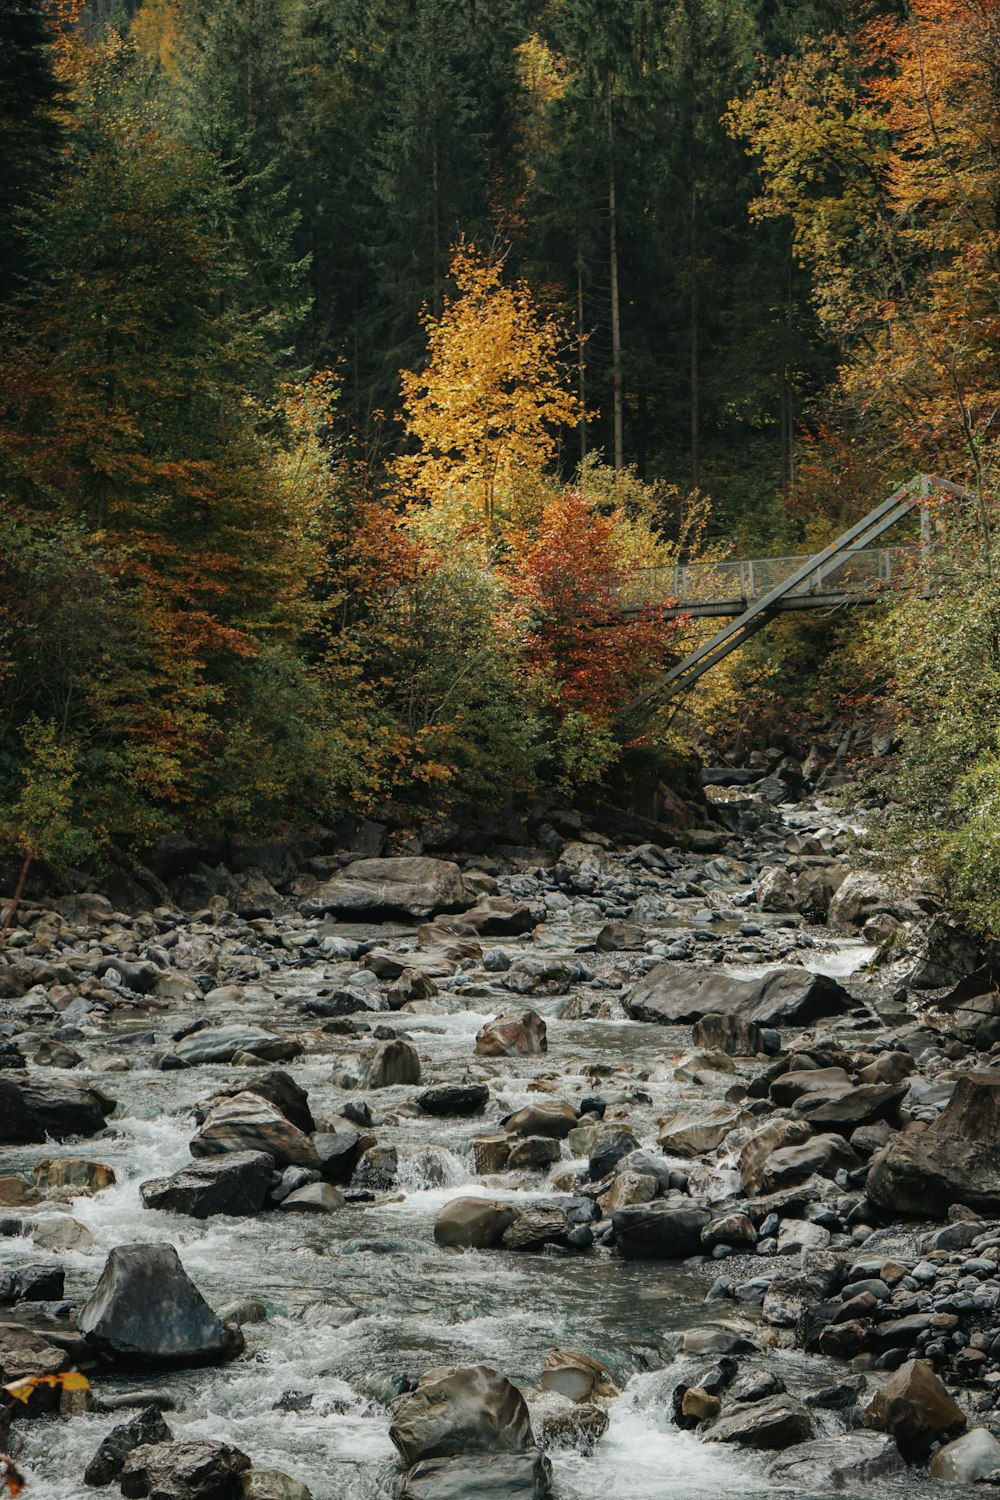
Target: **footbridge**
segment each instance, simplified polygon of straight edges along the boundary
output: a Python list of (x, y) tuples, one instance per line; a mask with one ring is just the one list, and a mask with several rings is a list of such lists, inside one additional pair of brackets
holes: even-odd
[[(934, 549), (930, 505), (934, 492), (968, 499), (965, 488), (934, 475), (921, 474), (908, 481), (821, 551), (811, 556), (733, 560), (642, 570), (620, 588), (620, 604), (626, 616), (655, 606), (665, 618), (727, 618), (729, 622), (660, 679), (628, 709), (628, 716), (640, 716), (692, 686), (707, 672), (782, 613), (832, 607), (870, 605), (885, 599), (888, 592), (908, 586)], [(893, 526), (917, 512), (920, 517), (921, 541), (896, 547), (875, 545)]]

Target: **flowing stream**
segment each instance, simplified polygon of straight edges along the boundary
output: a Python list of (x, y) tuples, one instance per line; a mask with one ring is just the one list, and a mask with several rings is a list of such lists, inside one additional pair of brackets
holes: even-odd
[[(658, 1262), (631, 1263), (605, 1253), (577, 1256), (448, 1251), (434, 1245), (434, 1214), (452, 1195), (473, 1193), (536, 1199), (546, 1194), (546, 1179), (535, 1173), (479, 1179), (472, 1168), (471, 1139), (496, 1127), (476, 1120), (428, 1118), (412, 1107), (412, 1088), (346, 1094), (331, 1081), (334, 1068), (350, 1065), (360, 1045), (355, 1038), (311, 1033), (310, 1050), (288, 1068), (306, 1089), (316, 1118), (364, 1096), (375, 1112), (378, 1144), (399, 1149), (399, 1185), (374, 1202), (319, 1216), (278, 1213), (204, 1221), (142, 1208), (138, 1183), (177, 1170), (190, 1160), (191, 1106), (233, 1076), (226, 1065), (163, 1073), (154, 1066), (172, 1031), (205, 1011), (193, 1003), (79, 1042), (95, 1081), (120, 1100), (110, 1135), (59, 1152), (106, 1161), (118, 1174), (115, 1187), (71, 1202), (70, 1212), (94, 1237), (91, 1246), (59, 1255), (73, 1300), (90, 1293), (110, 1247), (132, 1241), (171, 1240), (188, 1272), (213, 1306), (258, 1297), (268, 1306), (268, 1322), (246, 1326), (247, 1352), (233, 1364), (137, 1379), (101, 1378), (102, 1395), (150, 1384), (171, 1393), (177, 1408), (166, 1416), (177, 1436), (225, 1438), (248, 1451), (257, 1467), (276, 1467), (308, 1483), (315, 1500), (371, 1500), (390, 1495), (399, 1466), (387, 1433), (394, 1376), (449, 1362), (492, 1363), (530, 1393), (547, 1352), (557, 1347), (587, 1351), (607, 1363), (622, 1394), (611, 1406), (611, 1426), (591, 1456), (553, 1449), (554, 1500), (725, 1500), (766, 1500), (775, 1488), (764, 1476), (768, 1456), (704, 1443), (670, 1422), (670, 1393), (692, 1360), (676, 1353), (684, 1330), (721, 1321), (755, 1331), (755, 1309), (724, 1312), (703, 1300), (714, 1271)], [(732, 1076), (695, 1088), (674, 1078), (677, 1055), (690, 1048), (690, 1029), (641, 1025), (623, 1019), (559, 1020), (564, 998), (530, 998), (549, 1025), (547, 1055), (476, 1063), (477, 1076), (490, 1075), (495, 1098), (510, 1111), (540, 1097), (537, 1087), (571, 1096), (603, 1086), (622, 1102), (644, 1143), (655, 1144), (655, 1120), (674, 1102), (722, 1098)], [(126, 1415), (92, 1415), (22, 1424), (30, 1500), (80, 1500), (82, 1471), (104, 1434)], [(421, 1054), (424, 1084), (460, 1080), (472, 1063), (476, 1031), (498, 1006), (444, 993), (449, 1010), (388, 1018), (411, 1036)], [(321, 983), (321, 969), (282, 974), (280, 984), (250, 984), (231, 1014), (213, 1006), (213, 1015), (292, 1032), (303, 1025), (297, 1012), (274, 1002), (291, 991), (304, 996)], [(743, 1368), (772, 1363), (797, 1394), (830, 1382), (844, 1367), (782, 1350), (748, 1358)], [(872, 951), (813, 928), (818, 945), (801, 954), (807, 966), (840, 976), (851, 974)], [(940, 1489), (906, 1474), (864, 1493), (902, 1499)], [(4, 1240), (5, 1268), (52, 1258), (26, 1238)], [(0, 1171), (24, 1173), (52, 1147), (6, 1148)], [(104, 1073), (100, 1059), (128, 1050), (129, 1071)], [(120, 1035), (148, 1025), (155, 1040), (124, 1044)], [(553, 1174), (571, 1165), (567, 1146)]]

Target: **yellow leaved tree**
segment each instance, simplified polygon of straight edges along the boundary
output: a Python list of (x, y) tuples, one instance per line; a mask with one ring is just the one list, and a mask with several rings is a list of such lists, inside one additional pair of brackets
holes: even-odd
[(563, 386), (560, 352), (568, 340), (556, 320), (541, 313), (524, 281), (504, 284), (501, 260), (484, 258), (470, 245), (455, 250), (450, 271), (457, 293), (445, 299), (440, 317), (425, 309), (422, 319), (428, 342), (428, 365), (421, 373), (402, 373), (402, 414), (410, 449), (392, 462), (391, 471), (409, 495), (414, 529), (438, 543), (472, 533), (490, 536), (508, 513), (519, 489), (530, 484), (555, 457), (560, 428), (574, 428), (586, 414), (577, 397)]

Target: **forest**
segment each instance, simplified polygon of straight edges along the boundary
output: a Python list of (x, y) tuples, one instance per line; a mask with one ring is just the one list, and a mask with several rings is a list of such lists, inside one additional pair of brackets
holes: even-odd
[[(636, 755), (679, 765), (699, 735), (746, 744), (780, 726), (807, 745), (814, 720), (848, 712), (893, 734), (884, 855), (930, 866), (977, 930), (1000, 928), (1000, 591), (995, 568), (997, 413), (1000, 408), (1000, 2), (986, 0), (305, 0), (0, 0), (0, 840), (8, 853), (83, 865), (115, 846), (141, 849), (172, 828), (278, 829), (394, 803), (432, 815), (545, 791), (573, 800), (610, 783)], [(622, 584), (643, 567), (818, 547), (920, 470), (961, 481), (969, 500), (937, 516), (939, 588), (866, 611), (776, 625), (675, 711), (634, 729), (627, 706), (680, 655), (698, 626), (617, 607)]]

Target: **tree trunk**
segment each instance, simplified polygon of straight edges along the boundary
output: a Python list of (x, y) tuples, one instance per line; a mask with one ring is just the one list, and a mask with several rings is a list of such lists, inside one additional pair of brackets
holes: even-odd
[(587, 458), (588, 438), (586, 413), (586, 370), (584, 350), (585, 339), (584, 324), (584, 298), (582, 257), (578, 249), (577, 262), (577, 376), (578, 396), (581, 408), (584, 413), (579, 424), (580, 458), (581, 463)]
[(690, 416), (691, 488), (698, 489), (701, 483), (700, 420), (700, 350), (699, 346), (700, 294), (698, 271), (698, 194), (696, 181), (692, 181), (690, 200), (689, 264)]
[(619, 472), (624, 466), (623, 437), (623, 385), (622, 381), (618, 257), (617, 211), (617, 190), (614, 157), (614, 140), (611, 83), (609, 78), (606, 99), (608, 158), (609, 260), (610, 264), (611, 326), (613, 380), (614, 469)]

